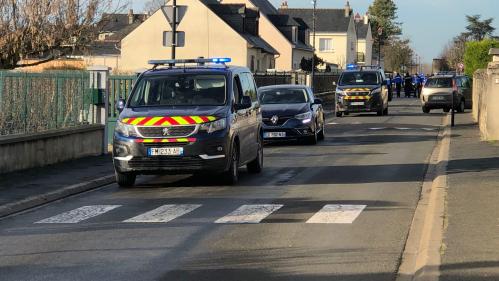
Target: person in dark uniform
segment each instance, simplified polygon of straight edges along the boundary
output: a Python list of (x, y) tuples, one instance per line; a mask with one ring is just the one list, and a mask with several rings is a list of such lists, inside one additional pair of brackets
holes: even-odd
[(401, 75), (398, 73), (396, 73), (396, 74), (393, 81), (395, 84), (396, 91), (398, 99), (399, 98), (400, 98), (402, 83), (403, 83)]
[(408, 72), (407, 72), (404, 78), (404, 89), (405, 97), (410, 97), (410, 96), (413, 91), (412, 81), (413, 79)]

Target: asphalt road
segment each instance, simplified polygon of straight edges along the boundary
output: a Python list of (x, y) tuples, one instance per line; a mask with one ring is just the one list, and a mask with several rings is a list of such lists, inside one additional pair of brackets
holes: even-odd
[(143, 177), (136, 188), (123, 190), (114, 185), (68, 198), (0, 221), (0, 280), (239, 280), (394, 280), (421, 188), (429, 157), (435, 145), (443, 116), (441, 112), (423, 115), (416, 99), (398, 99), (391, 103), (390, 116), (356, 115), (328, 120), (326, 140), (314, 146), (289, 143), (266, 146), (265, 151), (265, 168), (263, 173), (255, 176), (243, 172), (241, 182), (236, 186), (219, 186), (215, 175), (210, 178), (174, 177)]

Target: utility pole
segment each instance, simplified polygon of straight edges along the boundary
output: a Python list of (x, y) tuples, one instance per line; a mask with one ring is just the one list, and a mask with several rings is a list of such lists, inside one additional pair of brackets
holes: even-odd
[(382, 27), (379, 27), (377, 32), (378, 34), (378, 66), (382, 67), (381, 66), (381, 43), (383, 31)]
[(176, 37), (177, 30), (177, 4), (176, 6), (177, 1), (175, 0), (173, 0), (172, 7), (173, 11), (172, 12), (173, 16), (172, 23), (172, 47), (171, 59), (175, 59), (176, 58), (176, 54), (177, 36)]
[(313, 22), (312, 26), (313, 32), (313, 43), (312, 41), (313, 49), (312, 63), (311, 81), (311, 86), (312, 90), (314, 89), (315, 69), (315, 54), (316, 48), (315, 50), (316, 32), (316, 12), (317, 0), (312, 0), (313, 2)]

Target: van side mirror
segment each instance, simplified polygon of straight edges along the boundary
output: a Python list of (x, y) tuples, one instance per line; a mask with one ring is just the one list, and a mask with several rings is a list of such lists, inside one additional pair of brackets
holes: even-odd
[(124, 110), (125, 106), (126, 103), (124, 99), (119, 99), (116, 104), (116, 108), (120, 114), (123, 110)]
[(236, 109), (239, 110), (241, 110), (251, 108), (252, 104), (251, 97), (247, 96), (243, 96), (239, 105), (236, 105)]

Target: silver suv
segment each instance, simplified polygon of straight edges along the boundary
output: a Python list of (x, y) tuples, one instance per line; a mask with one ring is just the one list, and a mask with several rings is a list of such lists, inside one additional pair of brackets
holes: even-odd
[(470, 109), (472, 106), (472, 85), (469, 77), (462, 75), (438, 75), (428, 78), (421, 93), (422, 109), (424, 113), (428, 113), (433, 109), (442, 109), (446, 112), (449, 112), (453, 104), (452, 97), (454, 93), (454, 108), (459, 112), (464, 112), (465, 109)]

